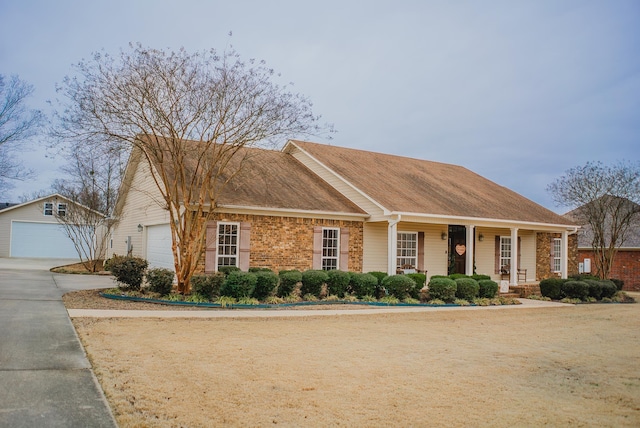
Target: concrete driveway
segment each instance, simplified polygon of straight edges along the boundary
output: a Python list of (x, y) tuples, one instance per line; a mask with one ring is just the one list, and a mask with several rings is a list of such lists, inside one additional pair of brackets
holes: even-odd
[(111, 287), (114, 282), (108, 277), (51, 274), (47, 269), (64, 264), (58, 260), (8, 259), (0, 258), (0, 427), (115, 427), (116, 423), (75, 332), (61, 299), (64, 293), (71, 290)]

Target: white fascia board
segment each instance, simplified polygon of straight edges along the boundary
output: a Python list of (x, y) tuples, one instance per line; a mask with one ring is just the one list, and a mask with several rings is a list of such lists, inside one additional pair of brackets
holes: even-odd
[(57, 193), (52, 194), (29, 201), (3, 209), (0, 213), (1, 214), (23, 207), (53, 198), (59, 198), (69, 203), (82, 208), (93, 213), (99, 215), (97, 216), (106, 217), (102, 214), (82, 204), (75, 202), (68, 198)]
[(506, 227), (524, 227), (542, 229), (555, 229), (559, 231), (567, 230), (575, 233), (581, 226), (565, 224), (554, 224), (535, 222), (485, 218), (445, 215), (402, 212), (392, 212), (391, 215), (401, 215), (405, 221), (407, 217), (414, 217), (435, 220), (439, 219), (447, 223), (472, 224), (476, 226), (493, 227), (499, 226)]
[(362, 191), (354, 185), (327, 166), (321, 162), (316, 158), (301, 148), (297, 145), (293, 141), (289, 140), (283, 149), (283, 151), (288, 151), (287, 147), (290, 145), (294, 146), (317, 164), (323, 168), (339, 180), (351, 188), (369, 201), (383, 211), (385, 215), (390, 215), (391, 213), (388, 209), (383, 206), (367, 194)]

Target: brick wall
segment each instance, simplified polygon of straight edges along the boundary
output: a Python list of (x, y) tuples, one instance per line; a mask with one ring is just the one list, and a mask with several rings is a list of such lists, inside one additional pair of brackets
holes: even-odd
[[(552, 272), (550, 256), (551, 252), (551, 242), (552, 238), (561, 238), (561, 233), (537, 233), (536, 242), (536, 280), (540, 281), (540, 280), (552, 277), (558, 277), (557, 273)], [(578, 273), (578, 259), (577, 238), (577, 234), (568, 235), (568, 274), (570, 275)]]
[[(250, 267), (266, 267), (276, 271), (292, 269), (307, 270), (312, 268), (313, 244), (313, 231), (315, 226), (349, 228), (349, 260), (348, 265), (349, 271), (362, 272), (363, 256), (363, 222), (355, 221), (269, 216), (242, 214), (218, 214), (216, 220), (220, 221), (247, 222), (251, 224), (250, 248)], [(204, 272), (204, 251), (198, 263), (198, 272)]]
[[(618, 251), (615, 257), (610, 277), (624, 280), (624, 290), (631, 291), (640, 291), (640, 251), (636, 250), (621, 250), (623, 251)], [(594, 255), (591, 250), (579, 250), (579, 259), (582, 263), (586, 257), (591, 259), (592, 272), (595, 273)]]

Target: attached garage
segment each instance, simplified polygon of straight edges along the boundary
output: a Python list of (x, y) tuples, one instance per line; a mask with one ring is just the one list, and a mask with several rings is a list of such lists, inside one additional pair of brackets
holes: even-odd
[(149, 263), (149, 267), (154, 268), (165, 268), (175, 270), (173, 254), (171, 247), (172, 245), (171, 232), (169, 224), (165, 224), (161, 225), (146, 226), (146, 258)]
[(56, 223), (47, 223), (16, 221), (11, 221), (11, 236), (10, 257), (16, 257), (39, 258), (70, 258), (77, 259), (78, 255), (73, 242), (67, 235), (63, 226)]

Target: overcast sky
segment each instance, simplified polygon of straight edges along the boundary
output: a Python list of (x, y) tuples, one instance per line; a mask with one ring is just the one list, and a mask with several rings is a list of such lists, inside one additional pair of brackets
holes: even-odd
[[(462, 165), (559, 213), (564, 209), (554, 206), (545, 187), (569, 168), (596, 159), (610, 164), (622, 159), (638, 161), (640, 157), (640, 1), (636, 0), (379, 1), (294, 1), (98, 0), (1, 0), (0, 5), (0, 75), (18, 75), (36, 88), (29, 105), (47, 111), (46, 101), (55, 97), (55, 85), (72, 72), (71, 65), (99, 50), (116, 54), (133, 41), (151, 47), (195, 51), (212, 48), (223, 49), (231, 43), (244, 58), (263, 59), (313, 101), (315, 111), (338, 129), (330, 144)], [(0, 195), (0, 201), (13, 200), (26, 193), (48, 188), (63, 160), (46, 158), (43, 138), (33, 140), (32, 151), (24, 153), (24, 163), (38, 172), (37, 181), (19, 183), (7, 194)]]

